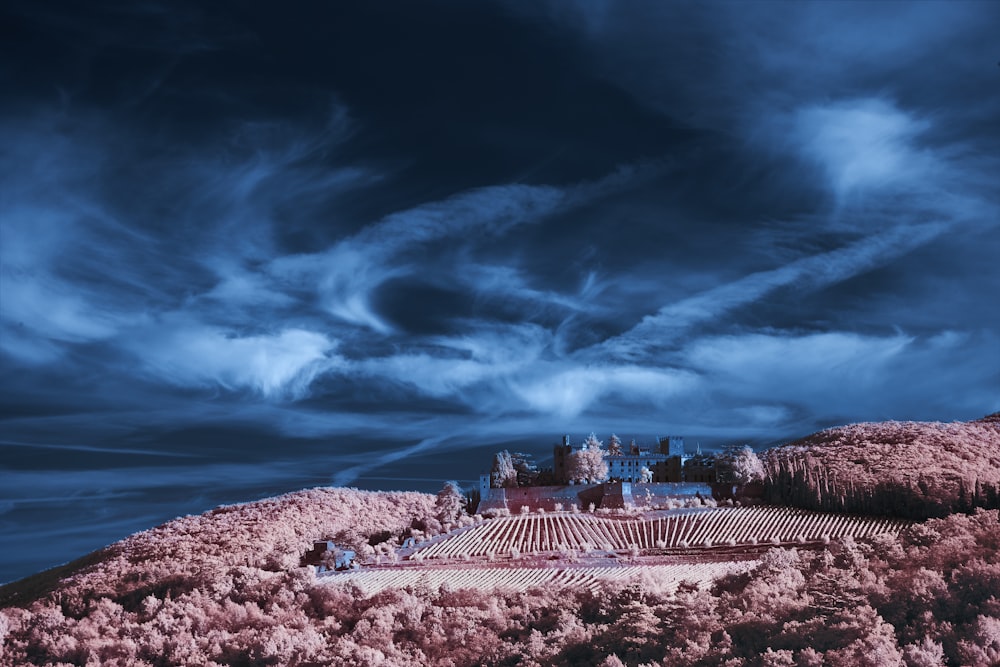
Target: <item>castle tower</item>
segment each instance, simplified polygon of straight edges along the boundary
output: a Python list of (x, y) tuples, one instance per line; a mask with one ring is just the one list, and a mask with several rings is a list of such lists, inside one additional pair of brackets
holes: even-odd
[(668, 436), (659, 438), (660, 446), (660, 452), (670, 457), (685, 457), (685, 449), (683, 436)]
[(557, 484), (564, 484), (568, 483), (568, 458), (572, 451), (569, 435), (565, 435), (562, 440), (562, 444), (556, 444), (553, 449), (553, 467), (554, 477)]

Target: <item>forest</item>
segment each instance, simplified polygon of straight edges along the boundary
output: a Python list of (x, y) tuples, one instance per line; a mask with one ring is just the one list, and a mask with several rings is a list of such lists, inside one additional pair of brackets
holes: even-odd
[(892, 422), (855, 424), (823, 431), (786, 445), (768, 450), (762, 457), (766, 472), (765, 496), (770, 502), (815, 510), (894, 516), (920, 520), (978, 508), (1000, 509), (1000, 415), (995, 414), (977, 421), (962, 423)]
[[(416, 585), (369, 594), (357, 586), (328, 584), (300, 561), (315, 539), (330, 537), (375, 551), (405, 536), (444, 529), (441, 500), (427, 494), (365, 492), (348, 489), (315, 489), (185, 517), (130, 537), (71, 565), (0, 588), (0, 665), (451, 665), (679, 665), (986, 666), (1000, 663), (1000, 512), (971, 507), (866, 540), (844, 537), (818, 548), (775, 548), (764, 551), (756, 569), (720, 577), (709, 589), (687, 584), (666, 588), (653, 575), (609, 583), (596, 589), (546, 587), (490, 591)], [(968, 461), (968, 470), (988, 475), (997, 421), (982, 421), (975, 428), (993, 432), (983, 442), (981, 459)], [(910, 426), (890, 424), (881, 427), (898, 449), (905, 450)], [(960, 428), (961, 443), (945, 443), (952, 451), (976, 451)]]

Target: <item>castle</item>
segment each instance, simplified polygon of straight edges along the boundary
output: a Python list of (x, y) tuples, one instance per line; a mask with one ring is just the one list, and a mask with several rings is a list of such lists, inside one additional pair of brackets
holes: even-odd
[(603, 507), (630, 507), (655, 504), (668, 498), (681, 498), (699, 495), (703, 497), (718, 496), (723, 471), (719, 470), (714, 456), (703, 455), (699, 446), (693, 455), (686, 451), (683, 436), (657, 437), (657, 448), (636, 444), (634, 439), (626, 449), (613, 435), (611, 448), (601, 451), (608, 470), (606, 481), (594, 483), (577, 483), (571, 478), (570, 463), (574, 448), (569, 441), (569, 436), (564, 436), (562, 443), (553, 447), (553, 469), (537, 475), (536, 479), (548, 481), (497, 488), (489, 473), (480, 475), (480, 511), (499, 510), (517, 511), (543, 509)]
[[(645, 445), (637, 445), (633, 439), (627, 450), (623, 449), (617, 452), (610, 449), (605, 452), (605, 461), (608, 466), (608, 479), (626, 482), (678, 483), (689, 481), (714, 482), (714, 479), (687, 479), (686, 471), (698, 468), (699, 476), (705, 476), (700, 468), (706, 463), (699, 450), (696, 456), (686, 453), (683, 437), (676, 436), (658, 438), (658, 452)], [(562, 444), (555, 445), (553, 453), (554, 464), (553, 468), (555, 481), (559, 484), (568, 484), (572, 482), (568, 472), (568, 462), (573, 449), (568, 436), (564, 436)], [(648, 479), (643, 479), (643, 468), (649, 471)]]

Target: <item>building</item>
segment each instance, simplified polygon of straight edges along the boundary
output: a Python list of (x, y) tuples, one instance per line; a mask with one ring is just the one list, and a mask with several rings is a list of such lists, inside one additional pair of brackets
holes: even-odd
[(699, 497), (706, 498), (713, 495), (712, 486), (707, 484), (669, 483), (633, 484), (627, 482), (606, 482), (587, 484), (502, 488), (491, 487), (488, 473), (480, 477), (481, 499), (477, 511), (486, 514), (499, 511), (517, 513), (542, 509), (546, 511), (558, 511), (598, 509), (604, 508), (617, 509), (632, 507), (655, 507), (670, 501), (683, 501)]
[[(533, 484), (494, 489), (490, 473), (480, 475), (480, 511), (515, 511), (543, 509), (547, 510), (576, 508), (603, 507), (614, 508), (656, 505), (669, 499), (715, 496), (719, 486), (718, 467), (714, 456), (702, 454), (700, 445), (692, 455), (685, 450), (684, 438), (677, 436), (657, 438), (655, 446), (637, 444), (634, 440), (627, 446), (616, 446), (616, 454), (604, 449), (602, 458), (608, 467), (608, 478), (600, 482), (575, 483), (570, 478), (571, 458), (575, 451), (587, 446), (583, 442), (576, 450), (566, 435), (561, 442), (553, 446), (553, 468), (534, 478)], [(643, 469), (649, 470), (648, 478), (644, 480)]]
[(357, 567), (355, 560), (356, 555), (354, 551), (340, 548), (331, 541), (314, 541), (313, 548), (302, 555), (301, 564), (306, 565), (315, 565), (320, 573), (332, 569), (336, 570), (345, 570)]
[(561, 444), (554, 445), (553, 454), (553, 476), (556, 484), (564, 484), (568, 483), (568, 462), (569, 456), (572, 452), (572, 446), (570, 445), (569, 436), (565, 434)]
[(719, 471), (715, 457), (708, 455), (703, 455), (699, 453), (688, 460), (685, 465), (685, 481), (699, 483), (715, 484), (719, 481), (718, 476)]
[[(658, 443), (655, 449), (647, 445), (637, 445), (634, 440), (618, 454), (605, 453), (605, 459), (609, 469), (608, 480), (620, 482), (643, 482), (643, 468), (650, 470), (650, 483), (677, 483), (685, 481), (684, 473), (685, 463), (692, 457), (685, 452), (683, 437), (678, 436), (658, 437)], [(562, 484), (570, 484), (569, 471), (569, 456), (574, 452), (567, 435), (562, 443), (555, 446), (553, 451), (554, 463), (553, 471), (556, 482)]]

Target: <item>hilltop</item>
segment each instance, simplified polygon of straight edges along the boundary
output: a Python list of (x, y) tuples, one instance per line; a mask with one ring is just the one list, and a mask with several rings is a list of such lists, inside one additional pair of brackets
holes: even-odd
[(918, 519), (944, 516), (955, 511), (966, 511), (975, 507), (998, 508), (1000, 504), (1000, 418), (999, 413), (976, 421), (962, 423), (914, 422), (861, 423), (825, 430), (764, 453), (762, 458), (768, 473), (767, 497), (771, 501), (810, 509), (869, 514), (886, 514)]

